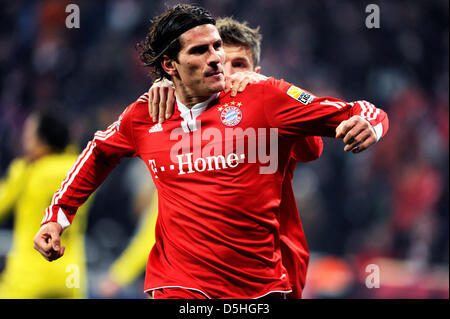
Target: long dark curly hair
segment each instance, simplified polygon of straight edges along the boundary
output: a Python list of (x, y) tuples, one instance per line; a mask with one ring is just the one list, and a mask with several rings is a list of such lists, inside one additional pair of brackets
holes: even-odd
[(152, 20), (149, 32), (145, 39), (136, 45), (140, 55), (140, 59), (144, 65), (150, 67), (158, 79), (166, 78), (170, 80), (171, 78), (164, 70), (161, 64), (162, 59), (164, 55), (176, 61), (181, 48), (180, 36), (185, 32), (197, 26), (205, 24), (211, 24), (215, 25), (216, 21), (206, 9), (188, 4), (179, 4), (174, 6)]

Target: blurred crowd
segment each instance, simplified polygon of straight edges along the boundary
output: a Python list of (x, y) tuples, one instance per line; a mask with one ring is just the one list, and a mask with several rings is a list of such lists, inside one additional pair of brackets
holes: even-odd
[[(261, 57), (262, 74), (284, 79), (321, 96), (332, 96), (349, 101), (366, 99), (387, 111), (390, 121), (390, 131), (377, 145), (358, 155), (344, 153), (344, 144), (326, 138), (323, 156), (313, 163), (299, 164), (294, 177), (294, 189), (312, 257), (304, 297), (448, 298), (449, 226), (449, 173), (448, 169), (449, 121), (449, 22), (449, 2), (445, 0), (424, 1), (420, 0), (371, 1), (331, 0), (302, 1), (290, 0), (205, 0), (194, 2), (207, 8), (216, 16), (228, 16), (248, 21), (250, 26), (260, 26), (263, 37)], [(151, 0), (71, 1), (56, 0), (22, 1), (0, 1), (0, 177), (4, 173), (10, 162), (22, 152), (20, 139), (25, 118), (32, 110), (53, 110), (68, 119), (71, 135), (80, 150), (97, 130), (105, 128), (116, 119), (123, 109), (149, 88), (152, 81), (149, 71), (139, 62), (136, 44), (145, 38), (150, 19), (178, 1)], [(91, 209), (86, 237), (88, 270), (92, 297), (95, 297), (96, 278), (126, 246), (139, 218), (135, 212), (139, 210), (134, 200), (139, 184), (151, 175), (141, 174), (135, 159), (130, 159), (114, 171), (100, 188)], [(370, 289), (365, 286), (365, 265), (376, 264), (381, 268), (381, 289)], [(371, 2), (380, 7), (380, 28), (367, 29), (365, 8)], [(80, 28), (66, 28), (66, 5), (76, 3), (80, 10)], [(139, 297), (141, 288), (138, 282), (125, 297)], [(5, 233), (12, 226), (12, 220), (0, 227)], [(0, 246), (2, 255), (8, 251), (4, 240)]]

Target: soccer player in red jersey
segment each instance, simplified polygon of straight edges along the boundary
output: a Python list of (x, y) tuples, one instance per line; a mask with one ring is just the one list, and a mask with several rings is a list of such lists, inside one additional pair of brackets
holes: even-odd
[[(271, 78), (251, 85), (237, 98), (233, 98), (225, 91), (223, 68), (225, 57), (221, 39), (215, 25), (215, 21), (205, 9), (186, 5), (177, 5), (154, 19), (140, 57), (161, 76), (171, 79), (175, 87), (177, 101), (173, 116), (163, 124), (155, 122), (148, 116), (147, 100), (141, 98), (127, 107), (118, 120), (104, 131), (96, 133), (69, 172), (45, 213), (41, 227), (34, 239), (35, 248), (48, 260), (60, 259), (64, 250), (61, 246), (60, 233), (72, 223), (77, 209), (102, 182), (124, 156), (139, 156), (148, 166), (159, 195), (159, 214), (156, 227), (156, 243), (150, 253), (146, 274), (145, 291), (154, 291), (154, 298), (255, 298), (290, 293), (291, 287), (287, 272), (281, 261), (279, 221), (277, 217), (281, 200), (282, 183), (295, 139), (302, 135), (314, 135), (342, 137), (348, 150), (359, 145), (360, 152), (384, 135), (389, 127), (386, 113), (367, 102), (348, 103), (329, 97), (317, 97), (287, 82)], [(352, 116), (365, 118), (365, 125), (374, 127), (369, 136), (360, 133), (363, 127)]]
[[(283, 181), (281, 202), (278, 217), (280, 221), (280, 242), (283, 264), (287, 271), (293, 292), (286, 295), (288, 299), (300, 299), (305, 284), (307, 268), (309, 260), (309, 252), (298, 211), (294, 192), (292, 186), (293, 175), (298, 162), (308, 162), (319, 158), (323, 150), (323, 143), (321, 137), (315, 136), (303, 136), (297, 138), (292, 148), (291, 155)], [(250, 28), (246, 22), (241, 23), (231, 18), (222, 18), (217, 20), (217, 28), (222, 39), (226, 58), (224, 65), (224, 75), (231, 79), (226, 87), (231, 87), (230, 97), (235, 97), (237, 92), (242, 92), (248, 83), (254, 83), (268, 78), (260, 74), (262, 68), (259, 66), (261, 46), (261, 35), (258, 28)], [(145, 97), (149, 102), (149, 112), (155, 122), (159, 117), (159, 123), (163, 123), (166, 117), (169, 118), (172, 114), (175, 101), (175, 90), (170, 81), (164, 80), (154, 84)]]

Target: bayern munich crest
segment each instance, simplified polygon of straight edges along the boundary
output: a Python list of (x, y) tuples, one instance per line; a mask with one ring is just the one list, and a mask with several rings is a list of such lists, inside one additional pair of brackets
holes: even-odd
[(242, 118), (242, 112), (239, 107), (230, 105), (231, 106), (226, 106), (222, 111), (220, 115), (221, 120), (223, 124), (230, 127), (235, 126), (241, 122)]

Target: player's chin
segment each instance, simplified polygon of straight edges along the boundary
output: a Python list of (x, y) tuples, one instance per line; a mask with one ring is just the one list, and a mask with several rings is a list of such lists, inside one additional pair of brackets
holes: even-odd
[(215, 81), (209, 85), (208, 85), (210, 92), (215, 93), (215, 92), (219, 92), (225, 90), (225, 86), (226, 87), (224, 78), (220, 81)]
[(208, 84), (208, 86), (221, 87), (225, 88), (225, 78), (223, 74), (221, 73), (215, 75), (209, 76), (206, 77), (206, 81)]

